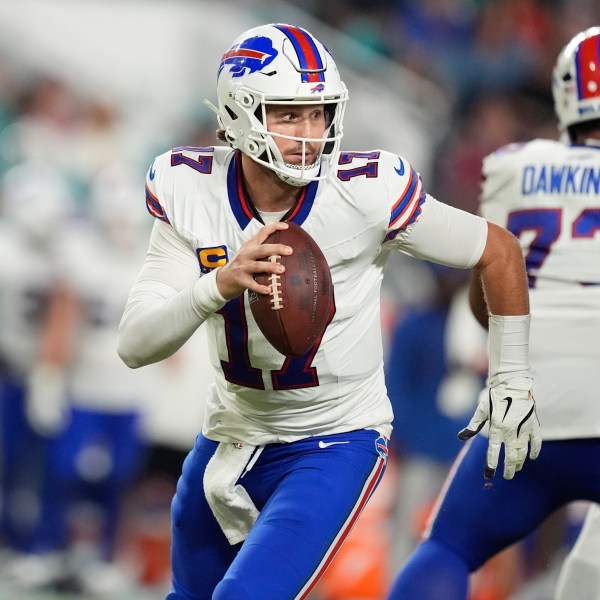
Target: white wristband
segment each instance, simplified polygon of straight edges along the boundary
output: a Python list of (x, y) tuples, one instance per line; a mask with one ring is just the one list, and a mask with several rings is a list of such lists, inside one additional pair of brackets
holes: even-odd
[(489, 320), (489, 385), (493, 387), (515, 377), (531, 378), (529, 359), (529, 343), (530, 315), (510, 316), (490, 315)]

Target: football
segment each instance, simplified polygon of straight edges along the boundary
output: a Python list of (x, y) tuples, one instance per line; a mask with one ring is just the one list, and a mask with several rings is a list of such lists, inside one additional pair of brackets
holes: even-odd
[(312, 237), (298, 225), (290, 222), (288, 229), (276, 231), (267, 238), (264, 243), (280, 243), (293, 247), (293, 253), (289, 256), (272, 255), (268, 260), (281, 262), (287, 270), (281, 274), (258, 274), (254, 276), (258, 282), (271, 288), (270, 293), (265, 295), (249, 292), (249, 299), (251, 310), (258, 327), (274, 348), (286, 356), (302, 356), (307, 353), (324, 331), (331, 313), (333, 302), (333, 290), (330, 270), (324, 254)]

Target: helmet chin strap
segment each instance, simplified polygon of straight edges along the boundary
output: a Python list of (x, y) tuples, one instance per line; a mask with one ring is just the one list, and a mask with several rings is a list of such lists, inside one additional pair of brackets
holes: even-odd
[(282, 161), (282, 164), (288, 169), (294, 171), (298, 171), (299, 177), (296, 177), (293, 173), (289, 174), (281, 172), (278, 170), (275, 171), (279, 178), (290, 185), (297, 187), (303, 187), (315, 179), (311, 178), (306, 178), (301, 175), (307, 172), (314, 173), (318, 173), (321, 163), (321, 156), (319, 156), (315, 162), (310, 165), (298, 165)]

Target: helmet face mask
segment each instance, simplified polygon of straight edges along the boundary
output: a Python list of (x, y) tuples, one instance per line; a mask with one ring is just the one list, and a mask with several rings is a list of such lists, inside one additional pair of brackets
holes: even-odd
[(559, 122), (559, 126), (562, 131), (566, 131), (570, 126), (596, 119), (600, 119), (600, 27), (592, 27), (576, 35), (565, 47), (559, 55), (553, 73), (552, 88), (555, 109)]
[[(336, 153), (343, 133), (342, 121), (348, 94), (332, 57), (324, 46), (309, 33), (301, 28), (282, 24), (273, 24), (256, 27), (241, 35), (223, 56), (218, 73), (217, 93), (219, 102), (218, 108), (204, 101), (216, 114), (229, 144), (276, 173), (282, 180), (291, 185), (301, 186), (328, 175), (322, 156)], [(269, 131), (267, 127), (267, 111), (269, 106), (324, 106), (327, 119), (326, 127), (322, 137), (316, 138), (295, 137)], [(277, 144), (277, 139), (295, 140), (302, 144), (303, 160), (298, 166), (284, 162)], [(307, 143), (320, 144), (321, 155), (313, 164), (305, 164), (305, 151)]]

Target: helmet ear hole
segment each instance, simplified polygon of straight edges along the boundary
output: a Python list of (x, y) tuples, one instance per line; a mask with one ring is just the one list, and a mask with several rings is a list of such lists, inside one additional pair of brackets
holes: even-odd
[(224, 107), (228, 114), (231, 119), (234, 120), (238, 119), (238, 115), (233, 111), (229, 105), (225, 105)]

